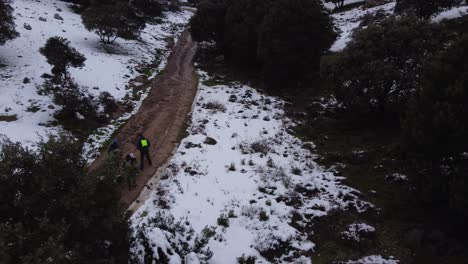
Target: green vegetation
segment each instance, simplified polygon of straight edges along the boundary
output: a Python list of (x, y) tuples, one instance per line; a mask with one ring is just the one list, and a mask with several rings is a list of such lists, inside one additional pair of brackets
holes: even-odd
[(119, 194), (116, 187), (115, 176), (111, 174), (86, 175), (85, 164), (81, 154), (81, 145), (72, 138), (63, 135), (39, 142), (37, 151), (33, 151), (16, 143), (3, 140), (0, 145), (0, 216), (0, 254), (3, 263), (126, 263), (129, 257), (129, 228), (127, 218), (119, 204)]
[(15, 25), (13, 15), (13, 9), (11, 6), (11, 0), (0, 0), (0, 17), (2, 18), (0, 21), (0, 45), (2, 45), (7, 41), (15, 38), (19, 35), (16, 31), (15, 29)]
[(254, 1), (248, 0), (232, 1), (204, 0), (198, 4), (197, 12), (191, 21), (191, 32), (196, 41), (215, 41), (218, 52), (222, 54), (228, 63), (239, 70), (243, 68), (256, 73), (256, 77), (263, 81), (267, 89), (279, 91), (303, 86), (305, 80), (316, 77), (319, 67), (320, 57), (334, 39), (331, 21), (324, 9), (321, 2), (317, 0), (296, 0)]

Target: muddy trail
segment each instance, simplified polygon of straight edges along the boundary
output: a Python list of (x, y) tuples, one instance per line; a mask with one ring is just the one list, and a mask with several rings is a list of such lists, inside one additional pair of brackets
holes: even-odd
[[(123, 157), (129, 153), (134, 152), (139, 164), (141, 155), (137, 149), (137, 134), (141, 133), (151, 142), (150, 155), (152, 162), (152, 167), (145, 160), (145, 166), (136, 179), (137, 186), (131, 190), (127, 189), (126, 181), (122, 184), (121, 197), (121, 202), (127, 207), (133, 203), (145, 188), (149, 179), (156, 173), (157, 168), (161, 167), (171, 156), (173, 151), (177, 144), (178, 137), (185, 124), (187, 117), (191, 110), (192, 103), (197, 89), (197, 83), (192, 62), (197, 48), (196, 43), (192, 39), (189, 32), (185, 31), (173, 49), (165, 69), (151, 82), (151, 89), (147, 97), (142, 104), (138, 112), (133, 116), (119, 129), (114, 138), (118, 139)], [(98, 158), (91, 164), (90, 171), (94, 171), (102, 165), (107, 158), (107, 154), (104, 150)]]

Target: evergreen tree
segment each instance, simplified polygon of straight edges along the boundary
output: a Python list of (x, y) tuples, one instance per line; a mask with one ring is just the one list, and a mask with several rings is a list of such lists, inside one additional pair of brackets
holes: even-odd
[(4, 264), (17, 263), (127, 263), (129, 254), (129, 229), (127, 219), (118, 203), (119, 197), (115, 182), (115, 175), (102, 175), (98, 177), (85, 174), (85, 162), (82, 157), (81, 145), (71, 137), (63, 136), (53, 137), (46, 142), (39, 143), (37, 152), (24, 148), (21, 144), (3, 140), (0, 145), (0, 256)]
[(53, 65), (52, 72), (54, 75), (56, 84), (61, 82), (68, 77), (68, 67), (80, 67), (84, 66), (86, 58), (74, 48), (70, 46), (70, 42), (66, 39), (61, 37), (56, 36), (48, 39), (44, 47), (39, 49), (40, 53), (46, 57), (49, 64)]
[(139, 33), (145, 26), (145, 20), (138, 16), (130, 5), (126, 3), (114, 3), (116, 4), (100, 5), (89, 7), (82, 13), (82, 20), (86, 29), (93, 31), (98, 35), (101, 42), (107, 44), (111, 44), (119, 37), (126, 39), (133, 39), (137, 37)]
[(18, 34), (15, 29), (15, 25), (13, 15), (13, 9), (11, 6), (11, 1), (9, 0), (0, 0), (0, 45), (2, 45), (8, 40), (9, 40), (13, 39), (18, 36)]
[(218, 47), (222, 47), (222, 45), (224, 38), (224, 23), (227, 10), (228, 6), (228, 0), (202, 0), (198, 5), (197, 11), (192, 18), (190, 22), (191, 34), (195, 41), (215, 41)]
[(265, 17), (261, 28), (258, 47), (260, 60), (262, 61), (263, 80), (267, 83), (269, 87), (295, 87), (300, 85), (306, 75), (318, 72), (322, 54), (329, 48), (335, 38), (332, 25), (329, 15), (325, 11), (321, 2), (314, 0), (276, 0)]
[(444, 40), (444, 35), (436, 25), (410, 17), (402, 18), (391, 17), (377, 23), (371, 24), (366, 28), (359, 30), (353, 35), (353, 39), (342, 52), (324, 59), (322, 65), (322, 73), (328, 77), (335, 85), (335, 96), (353, 113), (360, 117), (373, 118), (390, 123), (394, 121), (398, 122), (402, 110), (408, 100), (417, 88), (423, 66), (428, 59), (441, 48)]
[(459, 0), (397, 0), (397, 3), (395, 9), (398, 13), (407, 12), (412, 13), (423, 19), (427, 19), (433, 15), (443, 8), (446, 8), (452, 6), (457, 3), (462, 2)]

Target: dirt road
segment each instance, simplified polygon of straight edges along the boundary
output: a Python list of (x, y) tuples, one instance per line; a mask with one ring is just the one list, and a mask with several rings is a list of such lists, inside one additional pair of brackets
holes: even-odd
[[(197, 48), (196, 43), (192, 41), (190, 34), (187, 30), (181, 36), (178, 42), (172, 51), (165, 69), (152, 83), (152, 87), (147, 97), (142, 104), (138, 112), (128, 120), (126, 124), (118, 131), (116, 137), (119, 141), (123, 157), (130, 152), (134, 152), (139, 163), (140, 160), (140, 154), (136, 147), (137, 137), (137, 133), (141, 133), (151, 142), (150, 155), (154, 164), (150, 166), (145, 162), (145, 168), (136, 179), (137, 187), (129, 191), (125, 183), (122, 189), (121, 201), (125, 206), (129, 206), (138, 197), (140, 193), (145, 187), (147, 182), (155, 173), (157, 168), (164, 164), (170, 157), (177, 143), (177, 138), (191, 109), (192, 104), (197, 88), (197, 83), (192, 62)], [(101, 155), (89, 168), (93, 170), (101, 165), (107, 157), (106, 152)]]

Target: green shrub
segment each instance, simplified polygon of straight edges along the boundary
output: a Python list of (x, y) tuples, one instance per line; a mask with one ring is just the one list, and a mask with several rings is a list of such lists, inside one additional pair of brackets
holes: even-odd
[(1, 0), (0, 3), (0, 17), (2, 18), (0, 21), (0, 45), (2, 45), (8, 40), (14, 39), (15, 38), (19, 35), (16, 31), (15, 29), (15, 25), (13, 15), (13, 9), (11, 6), (11, 0)]
[(419, 183), (419, 189), (424, 200), (438, 205), (442, 208), (446, 208), (457, 217), (453, 218), (463, 221), (468, 219), (468, 176), (466, 172), (468, 168), (468, 121), (467, 117), (468, 113), (468, 35), (465, 35), (454, 43), (429, 64), (425, 72), (421, 87), (417, 95), (408, 107), (403, 124), (403, 134), (404, 144), (408, 150), (417, 155), (418, 159), (426, 169), (420, 176)]
[(217, 224), (221, 226), (226, 227), (226, 228), (229, 227), (229, 218), (226, 214), (222, 214), (218, 217), (217, 222)]
[(429, 58), (441, 48), (444, 35), (436, 25), (410, 17), (401, 18), (390, 17), (377, 23), (372, 23), (366, 28), (361, 29), (353, 35), (353, 39), (342, 52), (323, 59), (322, 66), (322, 74), (334, 83), (334, 92), (337, 98), (348, 108), (349, 112), (360, 118), (370, 118), (385, 121), (386, 123), (397, 122), (408, 100), (414, 93), (418, 86), (423, 66)]
[(61, 135), (39, 143), (35, 152), (16, 143), (5, 140), (0, 143), (0, 215), (0, 254), (4, 263), (46, 263), (52, 260), (57, 263), (123, 263), (128, 261), (129, 251), (129, 228), (127, 218), (118, 203), (119, 193), (114, 182), (114, 175), (99, 175), (99, 177), (87, 175), (85, 171), (86, 164), (82, 157), (81, 145), (73, 138)]

